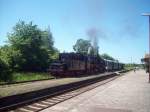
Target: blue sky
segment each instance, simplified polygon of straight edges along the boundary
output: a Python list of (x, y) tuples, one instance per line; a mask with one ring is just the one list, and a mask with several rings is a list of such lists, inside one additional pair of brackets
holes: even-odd
[(62, 52), (64, 51), (69, 52), (73, 51), (72, 47), (78, 38), (88, 39), (87, 31), (91, 29), (95, 29), (98, 31), (99, 45), (100, 48), (99, 51), (100, 54), (107, 53), (116, 58), (120, 61), (126, 63), (131, 62), (140, 63), (140, 60), (148, 50), (148, 18), (140, 15), (144, 12), (150, 12), (150, 0), (0, 0), (0, 45), (4, 45), (7, 40), (7, 33), (12, 31), (12, 27), (20, 20), (23, 20), (27, 22), (33, 21), (33, 23), (38, 25), (42, 29), (46, 29), (49, 25), (55, 41), (55, 46)]

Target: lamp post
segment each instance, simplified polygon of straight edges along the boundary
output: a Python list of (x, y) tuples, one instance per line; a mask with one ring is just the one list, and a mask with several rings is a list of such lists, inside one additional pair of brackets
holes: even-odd
[(141, 15), (145, 16), (148, 16), (149, 20), (149, 52), (148, 61), (149, 69), (148, 67), (149, 71), (149, 84), (150, 82), (150, 13), (144, 13)]

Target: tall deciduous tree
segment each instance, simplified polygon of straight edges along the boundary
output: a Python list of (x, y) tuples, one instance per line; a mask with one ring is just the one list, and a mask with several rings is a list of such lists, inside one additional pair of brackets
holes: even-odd
[(49, 54), (49, 58), (52, 59), (57, 59), (59, 54), (59, 50), (58, 49), (54, 47), (54, 42), (52, 34), (50, 30), (50, 27), (48, 27), (48, 29), (42, 32), (42, 35), (43, 39), (42, 37), (43, 44), (44, 46), (42, 47), (44, 47), (48, 50)]
[(74, 51), (78, 53), (87, 54), (88, 54), (88, 51), (91, 46), (91, 45), (90, 41), (81, 39), (78, 39), (76, 43), (73, 47)]
[(30, 71), (39, 71), (44, 70), (48, 67), (49, 61), (49, 55), (51, 52), (49, 51), (54, 51), (52, 35), (51, 34), (50, 36), (48, 31), (43, 31), (38, 28), (37, 25), (33, 25), (33, 23), (31, 22), (26, 24), (24, 21), (19, 21), (13, 29), (13, 32), (8, 35), (8, 37), (10, 45), (13, 49), (13, 50), (18, 52), (20, 56), (19, 61), (15, 61), (17, 65), (18, 65), (21, 70)]
[(109, 60), (115, 60), (113, 57), (105, 53), (100, 56), (103, 58)]

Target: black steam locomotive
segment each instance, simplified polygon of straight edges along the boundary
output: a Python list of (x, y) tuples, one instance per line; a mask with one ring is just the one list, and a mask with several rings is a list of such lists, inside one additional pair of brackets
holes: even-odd
[(49, 70), (51, 74), (57, 77), (67, 77), (76, 76), (80, 76), (84, 74), (88, 74), (102, 73), (108, 71), (115, 71), (123, 69), (123, 64), (115, 61), (106, 60), (101, 58), (102, 57), (87, 55), (85, 55), (77, 53), (60, 53), (59, 55), (59, 59), (55, 61), (50, 65)]

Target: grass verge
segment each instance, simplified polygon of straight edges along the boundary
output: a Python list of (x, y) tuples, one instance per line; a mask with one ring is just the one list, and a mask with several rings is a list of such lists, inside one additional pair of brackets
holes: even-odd
[[(8, 83), (19, 82), (30, 81), (35, 80), (50, 79), (54, 77), (47, 73), (41, 73), (27, 72), (14, 72), (12, 75), (12, 81)], [(6, 82), (0, 81), (0, 84), (4, 84), (9, 82)]]

